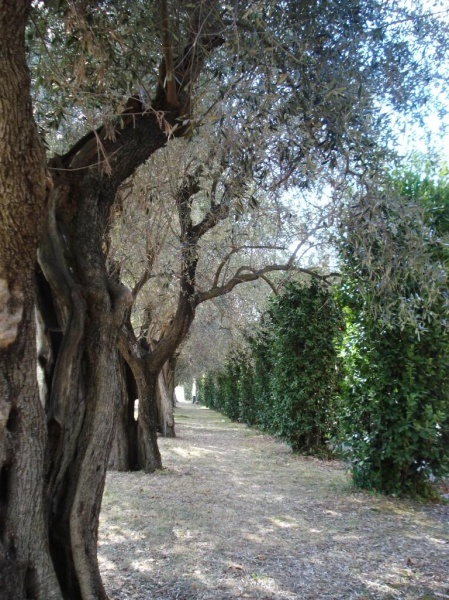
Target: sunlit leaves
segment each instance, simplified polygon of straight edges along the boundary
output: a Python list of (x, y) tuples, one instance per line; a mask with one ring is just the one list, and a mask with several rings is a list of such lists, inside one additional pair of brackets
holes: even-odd
[[(214, 123), (217, 142), (228, 148), (231, 167), (246, 160), (247, 170), (259, 170), (260, 183), (266, 185), (305, 185), (338, 170), (345, 171), (363, 159), (365, 165), (371, 161), (374, 142), (385, 129), (387, 123), (378, 121), (379, 106), (418, 112), (432, 94), (430, 87), (441, 79), (447, 57), (447, 23), (415, 3), (413, 10), (400, 3), (365, 0), (305, 2), (250, 1), (215, 5), (217, 20), (224, 43), (208, 55), (197, 83), (191, 90), (194, 110), (191, 116), (195, 135), (201, 135), (203, 125)], [(147, 103), (151, 103), (158, 83), (161, 54), (159, 3), (139, 0), (90, 2), (71, 1), (36, 3), (28, 34), (30, 61), (34, 78), (37, 113), (43, 127), (60, 128), (70, 140), (72, 122), (75, 130), (99, 124), (106, 114), (111, 117), (121, 111), (128, 95), (139, 93)], [(171, 36), (174, 41), (176, 56), (181, 56), (191, 31), (192, 3), (169, 3)], [(204, 18), (208, 10), (195, 2), (198, 18)]]

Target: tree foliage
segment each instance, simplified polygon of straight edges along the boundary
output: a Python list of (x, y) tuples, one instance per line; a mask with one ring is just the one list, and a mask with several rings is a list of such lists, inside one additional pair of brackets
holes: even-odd
[[(403, 2), (374, 0), (283, 2), (248, 0), (226, 5), (204, 0), (194, 4), (166, 0), (122, 3), (117, 0), (36, 2), (27, 33), (38, 119), (45, 132), (57, 131), (60, 146), (70, 144), (83, 130), (104, 125), (113, 138), (126, 116), (129, 96), (139, 96), (142, 112), (158, 110), (172, 133), (188, 119), (192, 136), (209, 136), (226, 151), (229, 168), (257, 180), (259, 184), (290, 183), (307, 186), (329, 169), (362, 173), (377, 152), (375, 138), (388, 130), (388, 118), (377, 109), (382, 105), (397, 111), (423, 115), (430, 102), (430, 84), (440, 86), (447, 53), (447, 28), (444, 19), (417, 1), (412, 8)], [(184, 106), (175, 122), (169, 120), (160, 98), (171, 89)], [(431, 97), (433, 111), (439, 96)]]
[[(449, 470), (449, 335), (447, 325), (448, 305), (445, 278), (440, 281), (440, 295), (430, 294), (427, 284), (403, 268), (402, 297), (388, 293), (388, 304), (392, 317), (387, 322), (375, 307), (384, 300), (373, 292), (371, 282), (364, 275), (366, 266), (360, 264), (358, 251), (352, 252), (350, 237), (345, 242), (344, 276), (341, 295), (345, 308), (347, 327), (342, 352), (345, 375), (343, 390), (344, 413), (342, 423), (344, 446), (351, 464), (355, 483), (359, 486), (392, 494), (424, 495), (429, 492), (429, 480)], [(430, 259), (429, 266), (447, 271), (449, 257), (446, 244), (449, 203), (447, 180), (436, 181), (410, 172), (396, 179), (396, 185), (408, 199), (420, 203), (428, 232), (422, 250)], [(400, 220), (397, 214), (391, 211), (384, 214), (386, 226), (390, 229), (392, 243), (398, 247), (407, 244), (411, 228), (420, 228), (420, 221), (411, 224)], [(415, 305), (416, 322), (405, 321), (400, 317), (404, 304), (409, 298)], [(379, 270), (376, 283), (381, 284), (383, 276)], [(382, 244), (382, 233), (379, 228), (378, 243)], [(371, 251), (377, 253), (378, 245), (374, 244)]]

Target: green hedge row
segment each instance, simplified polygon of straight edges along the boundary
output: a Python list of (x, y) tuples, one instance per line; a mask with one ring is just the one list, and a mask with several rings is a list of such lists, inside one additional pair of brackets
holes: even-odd
[(274, 298), (257, 334), (249, 336), (246, 348), (236, 351), (229, 356), (225, 369), (221, 373), (208, 374), (203, 381), (200, 393), (205, 404), (222, 412), (232, 419), (256, 426), (285, 440), (296, 450), (305, 453), (323, 455), (329, 453), (327, 442), (336, 434), (337, 424), (335, 418), (338, 402), (338, 385), (339, 377), (336, 341), (341, 336), (342, 324), (341, 313), (327, 287), (314, 280), (308, 285), (293, 283), (287, 285), (282, 295)]

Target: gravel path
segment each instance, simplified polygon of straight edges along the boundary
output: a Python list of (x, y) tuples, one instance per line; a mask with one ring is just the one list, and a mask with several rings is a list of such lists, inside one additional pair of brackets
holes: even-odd
[(160, 439), (165, 469), (153, 475), (113, 473), (108, 474), (100, 526), (99, 558), (104, 581), (111, 600), (175, 600), (225, 600), (249, 598), (262, 600), (377, 599), (436, 600), (449, 597), (449, 505), (426, 506), (353, 491), (347, 474), (338, 462), (325, 462), (293, 455), (285, 445), (202, 407), (182, 403), (177, 410), (177, 439)]

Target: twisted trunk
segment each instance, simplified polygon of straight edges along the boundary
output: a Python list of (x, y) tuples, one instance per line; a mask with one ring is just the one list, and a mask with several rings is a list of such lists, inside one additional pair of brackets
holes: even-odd
[(51, 163), (54, 186), (49, 197), (48, 216), (40, 244), (39, 261), (42, 274), (39, 287), (41, 319), (53, 350), (51, 364), (46, 363), (47, 387), (45, 403), (48, 426), (49, 450), (46, 493), (50, 550), (63, 597), (71, 600), (106, 599), (97, 561), (97, 544), (99, 513), (116, 418), (121, 406), (120, 381), (120, 366), (117, 345), (118, 334), (132, 301), (132, 294), (109, 273), (104, 252), (106, 245), (111, 210), (118, 185), (149, 155), (165, 144), (166, 138), (152, 114), (134, 126), (124, 127), (119, 138), (120, 142), (111, 141), (112, 163), (117, 160), (116, 169), (107, 177), (92, 163), (91, 140), (86, 139), (85, 145), (77, 144), (73, 152)]
[[(160, 385), (160, 379), (165, 365), (173, 360), (180, 345), (187, 335), (195, 315), (195, 305), (191, 295), (185, 294), (184, 289), (180, 291), (178, 307), (171, 324), (165, 335), (144, 358), (141, 362), (142, 368), (149, 384), (148, 390), (150, 394), (139, 399), (139, 420), (138, 427), (139, 435), (140, 465), (145, 465), (146, 456), (142, 445), (154, 435), (153, 430), (155, 423), (148, 416), (154, 414), (157, 397), (161, 390)], [(173, 395), (164, 388), (166, 405), (159, 408), (156, 413), (161, 429), (161, 433), (167, 437), (175, 437), (173, 411)]]
[(131, 370), (124, 358), (120, 355), (119, 391), (120, 395), (120, 408), (118, 413), (113, 444), (109, 460), (108, 469), (118, 471), (134, 471), (138, 470), (137, 441), (137, 426), (138, 394), (137, 385)]
[[(108, 276), (102, 246), (107, 229), (109, 210), (113, 200), (111, 192), (107, 193), (100, 177), (88, 173), (81, 176), (55, 176), (56, 185), (50, 195), (49, 211), (39, 253), (39, 262), (47, 283), (40, 286), (41, 306), (51, 307), (41, 315), (48, 332), (58, 330), (62, 341), (56, 353), (45, 401), (49, 436), (49, 460), (47, 474), (47, 507), (51, 554), (64, 597), (72, 599), (106, 598), (99, 572), (96, 556), (98, 521), (107, 463), (119, 400), (117, 374), (118, 363), (117, 336), (131, 298), (130, 293)], [(75, 212), (72, 205), (75, 194), (78, 201)]]
[(34, 599), (43, 600), (58, 600), (62, 597), (49, 554), (44, 502), (44, 462), (46, 447), (46, 426), (44, 410), (40, 402), (36, 374), (36, 334), (34, 318), (34, 275), (36, 252), (46, 197), (45, 154), (39, 141), (31, 110), (29, 75), (25, 57), (24, 29), (31, 2), (25, 0), (11, 2), (0, 0), (0, 291), (0, 588), (2, 595), (10, 600)]
[[(123, 403), (117, 425), (114, 446), (114, 456), (121, 456), (123, 460), (110, 465), (118, 470), (143, 470), (150, 473), (162, 468), (162, 462), (157, 443), (157, 411), (155, 401), (157, 378), (152, 372), (148, 364), (148, 353), (139, 343), (128, 320), (126, 327), (123, 327), (119, 337), (119, 347), (121, 355), (128, 365), (130, 375), (132, 375), (134, 385), (128, 386), (126, 401)], [(138, 419), (135, 418), (135, 402), (138, 397)]]
[[(151, 472), (162, 467), (161, 459), (157, 443), (157, 434), (158, 422), (162, 424), (167, 437), (174, 437), (173, 399), (174, 395), (174, 368), (176, 351), (188, 332), (195, 314), (195, 304), (181, 291), (177, 312), (165, 337), (151, 350), (143, 347), (136, 338), (129, 320), (120, 332), (119, 341), (120, 352), (131, 370), (137, 389), (137, 396), (139, 401), (137, 423), (133, 415), (136, 397), (135, 389), (128, 387), (128, 397), (122, 405), (115, 435), (113, 457), (109, 467), (119, 470), (140, 470)], [(163, 383), (166, 396), (167, 408), (164, 414), (157, 404), (163, 368), (167, 369)], [(137, 435), (134, 434), (137, 426)]]
[[(47, 389), (45, 400), (49, 439), (49, 456), (46, 493), (50, 550), (63, 597), (72, 600), (105, 600), (106, 596), (99, 572), (97, 557), (98, 522), (107, 467), (117, 416), (123, 403), (121, 389), (121, 368), (117, 345), (118, 335), (133, 300), (131, 293), (112, 276), (107, 267), (105, 253), (112, 210), (118, 185), (155, 151), (165, 145), (167, 138), (153, 112), (125, 122), (115, 139), (109, 139), (101, 129), (96, 135), (102, 138), (103, 151), (110, 156), (108, 163), (111, 170), (106, 176), (95, 163), (96, 147), (91, 141), (97, 137), (87, 136), (63, 157), (59, 157), (50, 163), (54, 185), (49, 198), (48, 216), (40, 244), (39, 261), (42, 274), (39, 285), (41, 320), (53, 350), (51, 364), (46, 363)], [(139, 394), (143, 386), (141, 374), (135, 376)], [(136, 454), (135, 449), (130, 448), (131, 460)], [(150, 469), (160, 467), (160, 461)]]

